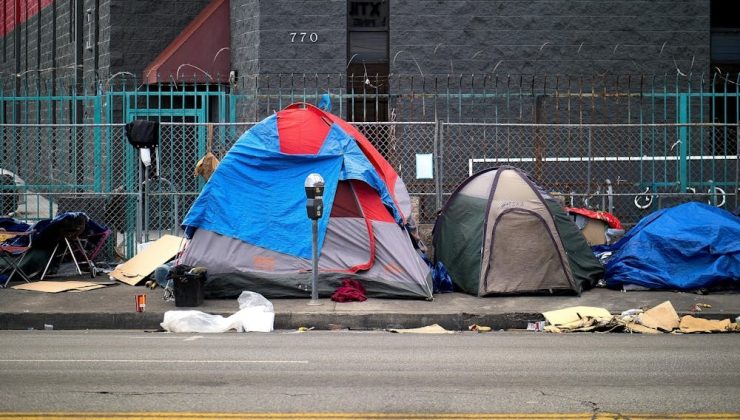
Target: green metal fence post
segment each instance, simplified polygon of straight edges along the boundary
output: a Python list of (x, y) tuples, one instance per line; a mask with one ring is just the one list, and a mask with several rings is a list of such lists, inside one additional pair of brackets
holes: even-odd
[(681, 125), (678, 131), (679, 137), (678, 141), (679, 151), (679, 192), (686, 192), (688, 185), (688, 160), (687, 151), (689, 150), (688, 139), (688, 115), (688, 100), (689, 96), (685, 94), (678, 95), (679, 109), (678, 121)]

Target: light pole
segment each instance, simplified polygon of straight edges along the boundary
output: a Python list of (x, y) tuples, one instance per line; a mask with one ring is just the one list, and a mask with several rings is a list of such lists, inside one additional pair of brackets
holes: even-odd
[(307, 199), (306, 206), (308, 218), (312, 220), (312, 271), (311, 300), (307, 305), (322, 305), (318, 300), (318, 261), (319, 257), (318, 252), (318, 220), (323, 216), (323, 203), (324, 181), (320, 174), (312, 173), (306, 179), (304, 183), (304, 187)]

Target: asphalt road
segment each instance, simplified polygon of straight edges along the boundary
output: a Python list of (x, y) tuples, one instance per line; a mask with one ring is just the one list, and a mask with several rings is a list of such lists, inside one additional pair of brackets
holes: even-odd
[(447, 335), (417, 335), (382, 332), (317, 331), (203, 335), (154, 333), (126, 331), (0, 331), (0, 412), (142, 412), (273, 412), (469, 413), (701, 413), (740, 412), (740, 334), (712, 335), (547, 334), (543, 333), (458, 333)]

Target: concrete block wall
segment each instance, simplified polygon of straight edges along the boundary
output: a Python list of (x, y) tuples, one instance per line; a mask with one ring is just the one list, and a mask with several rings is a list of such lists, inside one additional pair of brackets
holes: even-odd
[(268, 2), (261, 2), (259, 18), (259, 73), (342, 73), (346, 67), (346, 38), (347, 2), (343, 0), (275, 0)]
[(613, 74), (664, 73), (675, 74), (677, 66), (684, 74), (709, 71), (710, 47), (709, 2), (704, 0), (658, 0), (654, 1), (632, 0), (553, 0), (531, 1), (491, 0), (420, 0), (411, 2), (391, 0), (391, 73), (455, 74), (466, 73), (594, 75), (607, 72)]
[[(209, 3), (209, 0), (162, 0), (156, 1), (134, 0), (110, 0), (110, 7), (109, 14), (115, 18), (110, 21), (110, 74), (122, 71), (131, 72), (141, 79), (141, 74), (144, 69)], [(190, 75), (198, 72), (192, 68), (187, 68), (186, 73)], [(161, 75), (166, 79), (168, 75)]]
[[(254, 77), (248, 77), (259, 73), (259, 49), (260, 45), (259, 28), (260, 4), (259, 0), (230, 0), (231, 37), (231, 54), (232, 68), (238, 73), (236, 83), (234, 87), (234, 93), (247, 94), (254, 94), (256, 85)], [(238, 121), (251, 121), (256, 119), (257, 106), (255, 101), (240, 101), (237, 105)]]

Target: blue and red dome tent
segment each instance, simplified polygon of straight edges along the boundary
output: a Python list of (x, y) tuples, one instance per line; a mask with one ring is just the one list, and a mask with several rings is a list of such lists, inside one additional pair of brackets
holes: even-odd
[(410, 199), (404, 183), (392, 167), (360, 132), (341, 118), (307, 104), (294, 104), (265, 119), (243, 134), (226, 155), (192, 206), (183, 223), (190, 242), (181, 259), (182, 264), (207, 267), (206, 295), (212, 297), (235, 297), (243, 290), (251, 290), (269, 297), (307, 297), (311, 274), (311, 222), (306, 216), (304, 181), (309, 174), (318, 173), (325, 179), (324, 214), (319, 221), (319, 295), (328, 296), (348, 278), (360, 281), (370, 296), (387, 297), (432, 298), (432, 286), (429, 268), (413, 245), (406, 227), (410, 218)]

